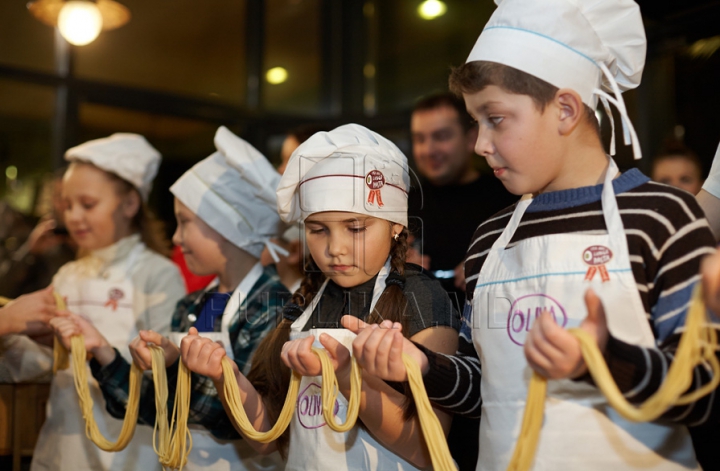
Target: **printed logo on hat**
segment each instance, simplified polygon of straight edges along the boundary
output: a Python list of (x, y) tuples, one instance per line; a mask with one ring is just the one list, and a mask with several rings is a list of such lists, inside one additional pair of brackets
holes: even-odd
[(365, 181), (367, 186), (370, 190), (367, 202), (370, 204), (377, 202), (377, 206), (380, 208), (384, 206), (381, 195), (381, 190), (385, 184), (385, 178), (382, 172), (378, 170), (372, 170), (366, 174)]
[(105, 307), (111, 307), (112, 311), (116, 311), (118, 306), (118, 301), (125, 297), (125, 295), (123, 291), (117, 288), (112, 288), (108, 293), (108, 299), (104, 306)]
[(590, 265), (585, 277), (585, 281), (591, 281), (597, 272), (599, 272), (603, 283), (604, 282), (609, 281), (609, 275), (605, 265), (612, 259), (612, 251), (607, 247), (599, 245), (595, 245), (585, 249), (582, 256), (585, 263)]

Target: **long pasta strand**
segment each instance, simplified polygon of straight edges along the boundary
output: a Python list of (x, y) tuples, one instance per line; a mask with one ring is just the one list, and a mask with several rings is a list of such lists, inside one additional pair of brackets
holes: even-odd
[[(583, 358), (594, 381), (614, 409), (627, 420), (638, 422), (646, 422), (655, 420), (673, 406), (689, 404), (710, 393), (720, 384), (720, 363), (715, 355), (718, 344), (716, 330), (707, 322), (701, 287), (697, 285), (693, 293), (692, 300), (686, 320), (685, 331), (681, 337), (675, 357), (661, 386), (654, 394), (641, 404), (636, 406), (628, 402), (622, 394), (613, 379), (595, 340), (587, 333), (580, 329), (569, 329), (570, 333), (577, 337), (580, 342)], [(530, 469), (537, 446), (543, 417), (542, 410), (545, 400), (547, 380), (534, 373), (528, 390), (527, 403), (521, 432), (507, 471), (524, 471)], [(704, 363), (708, 364), (712, 371), (712, 380), (697, 390), (690, 393), (684, 394), (692, 384), (694, 367)]]
[(86, 424), (86, 436), (101, 449), (105, 451), (119, 451), (124, 449), (132, 438), (134, 433), (138, 415), (139, 402), (142, 371), (133, 363), (130, 369), (128, 403), (120, 434), (116, 442), (111, 442), (104, 437), (99, 430), (93, 414), (93, 402), (88, 385), (86, 359), (87, 355), (83, 335), (78, 335), (71, 338), (71, 348), (73, 375), (76, 389), (78, 393), (80, 407)]
[(301, 376), (293, 371), (291, 376), (290, 385), (286, 399), (278, 419), (273, 427), (268, 432), (260, 432), (256, 430), (250, 422), (245, 411), (240, 395), (239, 388), (235, 379), (234, 371), (230, 359), (225, 356), (222, 361), (222, 366), (224, 378), (224, 392), (230, 413), (240, 429), (248, 438), (261, 443), (268, 443), (273, 441), (282, 435), (288, 426), (295, 410), (296, 402), (300, 384)]
[(323, 416), (327, 425), (333, 430), (337, 432), (343, 433), (348, 431), (354, 427), (358, 417), (361, 395), (361, 370), (358, 366), (354, 358), (351, 359), (351, 389), (345, 422), (339, 425), (335, 419), (334, 410), (335, 403), (339, 392), (339, 388), (333, 365), (325, 349), (313, 347), (312, 350), (319, 358), (322, 366), (322, 383), (321, 392)]

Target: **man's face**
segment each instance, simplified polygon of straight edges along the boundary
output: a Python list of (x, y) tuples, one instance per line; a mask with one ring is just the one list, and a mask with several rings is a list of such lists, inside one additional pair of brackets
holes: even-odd
[(475, 130), (465, 132), (461, 124), (457, 111), (449, 106), (442, 106), (437, 108), (417, 111), (413, 113), (411, 120), (411, 130), (413, 146), (413, 157), (417, 168), (420, 174), (429, 180), (432, 184), (440, 186), (454, 183), (460, 180), (472, 163), (473, 148), (476, 137)]

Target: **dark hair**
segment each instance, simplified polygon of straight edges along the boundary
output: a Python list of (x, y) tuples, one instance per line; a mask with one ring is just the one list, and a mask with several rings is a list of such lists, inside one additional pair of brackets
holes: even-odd
[(700, 178), (702, 178), (703, 172), (703, 165), (695, 152), (678, 140), (672, 139), (664, 142), (660, 152), (652, 161), (652, 170), (654, 171), (657, 164), (662, 161), (677, 158), (685, 159), (696, 167)]
[(457, 95), (450, 92), (439, 92), (420, 98), (415, 104), (412, 112), (426, 111), (446, 107), (454, 109), (457, 113), (459, 121), (462, 127), (466, 132), (473, 127), (473, 121), (471, 117), (468, 113), (464, 101)]
[[(486, 61), (472, 61), (452, 69), (449, 79), (450, 90), (457, 95), (477, 93), (491, 85), (497, 86), (510, 93), (530, 96), (539, 111), (544, 112), (546, 106), (553, 101), (559, 88), (535, 76), (503, 64)], [(586, 121), (596, 130), (598, 137), (600, 137), (600, 128), (594, 111), (587, 105), (583, 103)]]
[[(250, 370), (247, 377), (261, 396), (272, 422), (276, 421), (282, 409), (289, 387), (291, 372), (281, 359), (281, 353), (284, 343), (289, 340), (290, 328), (293, 321), (284, 317), (281, 322), (260, 344), (253, 354)], [(367, 319), (367, 323), (378, 323), (384, 320), (399, 322), (403, 325), (403, 332), (407, 333), (405, 312), (407, 301), (402, 288), (396, 284), (390, 284), (385, 289), (374, 310)], [(305, 274), (300, 287), (286, 306), (286, 311), (297, 311), (298, 306), (306, 307), (310, 305), (314, 296), (319, 290), (325, 277), (310, 256), (304, 268)], [(397, 239), (392, 241), (390, 251), (391, 271), (400, 275), (405, 275), (405, 261), (408, 248), (408, 232), (405, 227)], [(286, 456), (289, 437), (287, 431), (277, 440), (278, 448), (282, 455)], [(411, 407), (406, 403), (406, 411)], [(286, 312), (283, 314), (296, 314)]]
[(292, 129), (287, 134), (295, 138), (299, 144), (301, 144), (318, 132), (325, 131), (329, 131), (329, 127), (315, 124), (305, 124), (296, 127)]
[(143, 200), (135, 186), (117, 175), (100, 168), (90, 162), (81, 161), (77, 162), (72, 162), (68, 169), (77, 164), (89, 165), (101, 171), (115, 184), (116, 190), (119, 195), (124, 196), (132, 192), (136, 193), (140, 203), (138, 210), (131, 221), (131, 226), (134, 231), (140, 234), (142, 242), (150, 249), (163, 256), (169, 257), (171, 253), (170, 244), (165, 235), (164, 223), (158, 219)]

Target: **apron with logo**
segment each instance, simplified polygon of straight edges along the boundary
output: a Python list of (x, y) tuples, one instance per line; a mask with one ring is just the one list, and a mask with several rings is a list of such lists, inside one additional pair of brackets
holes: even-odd
[[(125, 449), (119, 452), (106, 452), (101, 450), (86, 437), (84, 420), (80, 408), (71, 368), (57, 372), (52, 381), (46, 420), (41, 430), (33, 457), (32, 470), (103, 470), (160, 469), (152, 442), (153, 431), (151, 427), (137, 425), (133, 438)], [(117, 349), (126, 360), (131, 361), (128, 345), (137, 334), (136, 321), (133, 307), (134, 288), (130, 278), (130, 272), (145, 246), (141, 242), (129, 252), (125, 265), (114, 275), (109, 273), (105, 279), (76, 279), (69, 282), (60, 281), (56, 289), (66, 300), (68, 310), (89, 319), (110, 344)], [(118, 438), (122, 425), (122, 420), (113, 418), (105, 409), (105, 401), (95, 379), (88, 370), (91, 397), (93, 401), (93, 415), (100, 431), (105, 437), (113, 441)]]
[[(259, 471), (280, 470), (284, 469), (284, 464), (278, 452), (267, 455), (258, 454), (245, 440), (222, 440), (215, 437), (205, 428), (200, 425), (190, 424), (189, 428), (192, 434), (193, 444), (185, 469), (189, 471), (201, 470), (205, 471)], [(222, 343), (229, 358), (234, 360), (234, 354), (229, 334), (229, 328), (232, 322), (239, 313), (240, 308), (247, 298), (248, 293), (262, 275), (263, 269), (261, 264), (257, 262), (230, 296), (221, 316), (221, 332), (200, 332), (200, 335)], [(172, 332), (169, 339), (179, 346), (186, 332)], [(217, 286), (217, 279), (206, 288), (207, 291)], [(197, 302), (202, 302), (202, 295)]]
[[(626, 238), (612, 183), (617, 167), (611, 158), (602, 192), (602, 207), (608, 233), (603, 235), (563, 234), (548, 235), (526, 239), (507, 249), (531, 199), (521, 200), (504, 231), (490, 250), (479, 275), (473, 301), (473, 342), (479, 354), (483, 372), (481, 387), (483, 402), (478, 470), (493, 471), (506, 469), (519, 434), (531, 371), (524, 356), (523, 345), (535, 319), (543, 309), (549, 310), (559, 325), (566, 328), (578, 327), (587, 314), (583, 293), (591, 287), (603, 301), (611, 334), (625, 342), (646, 347), (655, 347), (655, 340), (645, 313), (631, 268)], [(629, 422), (619, 416), (596, 387), (571, 380), (551, 380), (548, 384), (548, 394), (540, 439), (534, 463), (533, 470), (699, 470), (686, 428), (681, 426)]]
[[(286, 470), (329, 470), (333, 471), (356, 470), (413, 470), (417, 468), (387, 449), (359, 424), (346, 433), (335, 432), (326, 425), (322, 413), (321, 394), (322, 376), (302, 378), (294, 416), (290, 425), (290, 441)], [(347, 329), (313, 329), (303, 331), (304, 326), (309, 322), (328, 282), (327, 279), (305, 312), (291, 326), (291, 340), (314, 335), (316, 340), (314, 346), (323, 348), (317, 339), (321, 333), (326, 333), (336, 339), (352, 352), (352, 342), (356, 335)], [(389, 262), (379, 272), (374, 286), (370, 312), (373, 310), (385, 286), (385, 281), (390, 271)], [(335, 404), (335, 415), (342, 424), (346, 418), (348, 400), (340, 393)]]

